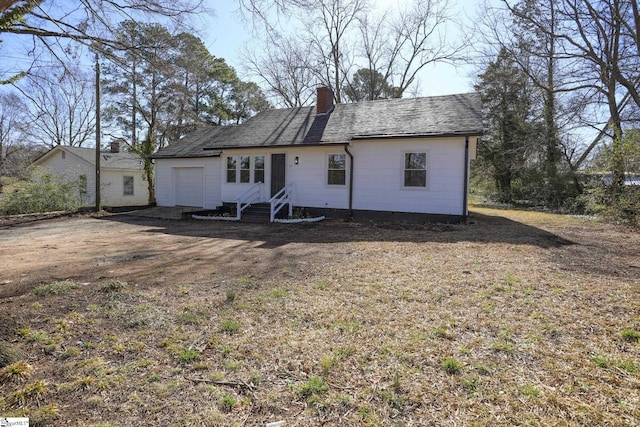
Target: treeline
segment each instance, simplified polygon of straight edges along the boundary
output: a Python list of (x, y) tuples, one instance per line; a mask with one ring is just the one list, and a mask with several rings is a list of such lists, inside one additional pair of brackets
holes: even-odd
[(636, 129), (640, 114), (640, 96), (638, 91), (640, 80), (640, 17), (636, 0), (547, 0), (540, 2), (502, 0), (497, 7), (485, 9), (483, 34), (496, 53), (480, 73), (476, 88), (483, 98), (486, 133), (479, 147), (480, 160), (474, 169), (476, 184), (485, 184), (495, 201), (575, 212), (603, 213), (619, 217), (636, 218), (640, 213), (640, 186), (634, 185), (630, 177), (640, 172), (640, 138)]
[[(112, 39), (108, 44), (95, 41), (89, 47), (101, 63), (102, 113), (102, 141), (120, 140), (122, 149), (138, 152), (146, 162), (149, 182), (152, 187), (153, 170), (148, 157), (159, 148), (173, 142), (199, 125), (223, 125), (237, 123), (271, 106), (256, 83), (241, 80), (234, 69), (223, 59), (211, 54), (200, 38), (188, 33), (172, 34), (168, 28), (156, 23), (143, 23), (127, 20), (113, 27)], [(39, 66), (3, 87), (0, 97), (0, 175), (24, 177), (28, 165), (38, 153), (57, 145), (92, 146), (95, 140), (95, 74), (88, 71), (90, 62), (84, 59), (85, 69), (61, 61), (45, 67)], [(83, 52), (78, 46), (68, 45), (66, 53), (81, 59)]]
[(271, 107), (256, 83), (242, 81), (223, 58), (214, 57), (199, 38), (189, 33), (172, 34), (161, 24), (124, 21), (118, 25), (115, 34), (118, 48), (103, 48), (96, 43), (96, 48), (105, 59), (103, 88), (106, 95), (106, 118), (121, 130), (127, 142), (134, 148), (145, 139), (151, 140), (156, 148), (167, 145), (202, 124), (220, 125), (240, 122), (260, 111)]

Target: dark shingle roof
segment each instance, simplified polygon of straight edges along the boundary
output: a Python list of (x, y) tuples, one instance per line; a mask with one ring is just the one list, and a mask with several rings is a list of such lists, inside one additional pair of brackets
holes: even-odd
[(205, 127), (195, 131), (173, 144), (157, 152), (153, 158), (178, 157), (203, 157), (219, 155), (222, 148), (234, 148), (302, 145), (339, 144), (359, 139), (454, 135), (480, 135), (482, 131), (481, 106), (479, 94), (464, 94), (404, 99), (394, 99), (345, 104), (338, 104), (330, 114), (315, 115), (315, 107), (305, 107), (268, 110), (258, 114), (240, 125), (219, 127)]

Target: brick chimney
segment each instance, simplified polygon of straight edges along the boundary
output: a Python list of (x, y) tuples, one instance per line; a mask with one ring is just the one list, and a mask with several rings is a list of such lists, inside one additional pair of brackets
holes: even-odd
[(329, 112), (332, 110), (334, 97), (333, 91), (329, 87), (317, 87), (317, 114), (324, 114)]
[(110, 153), (119, 153), (120, 151), (120, 142), (118, 141), (111, 141), (110, 146)]

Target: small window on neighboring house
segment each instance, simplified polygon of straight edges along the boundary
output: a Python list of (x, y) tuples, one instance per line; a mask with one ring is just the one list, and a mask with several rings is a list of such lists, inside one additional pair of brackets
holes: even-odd
[(81, 195), (86, 195), (87, 191), (87, 177), (85, 174), (81, 174), (83, 175), (80, 175), (78, 181), (78, 185), (79, 191)]
[(65, 151), (61, 151), (61, 158), (64, 159), (66, 158), (66, 153)]
[(404, 187), (426, 187), (427, 181), (427, 153), (405, 153), (404, 166)]
[(250, 181), (250, 156), (241, 156), (240, 161), (240, 182), (243, 183), (249, 183)]
[(346, 179), (346, 154), (328, 154), (328, 176), (327, 185), (345, 185)]
[(264, 156), (256, 156), (254, 159), (254, 183), (256, 183), (260, 182), (264, 183)]
[(126, 196), (130, 196), (134, 195), (134, 177), (132, 176), (124, 176), (123, 179), (123, 194)]
[(236, 156), (230, 156), (228, 157), (227, 158), (227, 182), (230, 183), (234, 183), (236, 182), (236, 178), (237, 160)]

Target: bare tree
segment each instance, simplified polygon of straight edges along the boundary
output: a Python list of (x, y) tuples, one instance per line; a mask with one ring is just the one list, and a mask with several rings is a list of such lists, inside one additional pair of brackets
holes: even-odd
[(259, 78), (267, 87), (267, 92), (285, 107), (297, 107), (305, 105), (312, 99), (315, 94), (316, 78), (308, 61), (311, 57), (311, 50), (309, 45), (302, 43), (291, 37), (274, 37), (266, 45), (262, 55), (258, 56), (255, 52), (245, 51), (244, 56), (247, 68), (252, 75)]
[[(311, 2), (304, 0), (279, 0), (273, 3), (260, 0), (240, 0), (241, 6), (260, 22), (264, 22), (271, 35), (276, 33), (277, 22), (271, 22), (268, 18), (275, 12), (277, 17), (299, 18), (297, 22), (304, 30), (297, 32), (297, 38), (272, 37), (263, 50), (264, 54), (249, 54), (248, 68), (256, 75), (266, 81), (272, 92), (282, 98), (285, 105), (296, 105), (302, 99), (306, 98), (307, 88), (319, 83), (333, 88), (336, 102), (342, 102), (345, 88), (354, 93), (351, 80), (355, 70), (373, 70), (368, 75), (371, 79), (379, 75), (394, 88), (394, 96), (401, 96), (416, 85), (418, 73), (430, 64), (445, 62), (454, 63), (462, 58), (465, 45), (464, 40), (449, 40), (448, 35), (448, 25), (452, 24), (451, 8), (447, 0), (415, 0), (403, 9), (397, 8), (375, 16), (367, 0), (326, 0)], [(302, 83), (293, 90), (290, 82)], [(367, 85), (372, 88), (380, 85), (372, 81)], [(311, 72), (315, 79), (308, 79)]]
[(5, 163), (19, 148), (21, 141), (21, 136), (26, 124), (23, 116), (25, 108), (20, 98), (16, 94), (10, 93), (8, 94), (0, 94), (0, 194), (3, 191), (2, 176), (5, 171)]
[(76, 2), (58, 2), (51, 0), (20, 0), (6, 2), (0, 12), (0, 35), (26, 38), (33, 41), (30, 52), (25, 52), (25, 58), (32, 58), (35, 63), (38, 58), (37, 50), (43, 49), (64, 65), (66, 41), (88, 46), (117, 48), (121, 47), (112, 35), (119, 22), (130, 19), (144, 21), (152, 17), (184, 24), (185, 16), (202, 10), (202, 0), (176, 0), (169, 2), (159, 2), (155, 0), (80, 0)]
[(36, 144), (43, 146), (52, 147), (58, 145), (81, 146), (93, 137), (95, 118), (94, 112), (95, 104), (93, 81), (90, 75), (83, 73), (77, 68), (71, 71), (49, 68), (46, 73), (31, 74), (16, 87), (25, 101), (26, 108), (24, 115), (29, 126), (25, 126), (24, 133), (27, 139)]
[(619, 98), (626, 93), (640, 108), (640, 96), (638, 89), (640, 70), (640, 57), (638, 49), (637, 25), (637, 0), (561, 0), (557, 10), (559, 25), (553, 28), (536, 25), (538, 31), (548, 36), (556, 37), (562, 44), (564, 55), (582, 66), (576, 71), (597, 90), (597, 100), (602, 100), (608, 111), (609, 119), (608, 124), (613, 133), (611, 152), (612, 158), (613, 197), (620, 192), (624, 184), (624, 160), (619, 146), (623, 137), (623, 112), (620, 108), (626, 106), (619, 103)]
[(323, 0), (315, 7), (318, 13), (313, 22), (319, 31), (312, 31), (310, 40), (317, 52), (318, 64), (324, 73), (318, 75), (323, 82), (333, 89), (337, 104), (342, 102), (342, 88), (352, 66), (353, 54), (348, 41), (348, 31), (352, 29), (357, 21), (359, 16), (363, 14), (368, 6), (367, 0)]
[(384, 50), (384, 73), (387, 80), (398, 89), (400, 96), (413, 84), (418, 73), (429, 64), (440, 63), (454, 63), (462, 59), (466, 43), (465, 40), (451, 40), (447, 38), (447, 26), (453, 23), (452, 17), (449, 15), (451, 8), (447, 0), (427, 0), (414, 2), (407, 10), (401, 10), (399, 14), (392, 22), (389, 34), (388, 47)]

